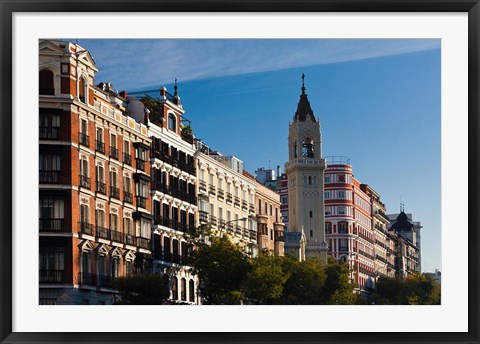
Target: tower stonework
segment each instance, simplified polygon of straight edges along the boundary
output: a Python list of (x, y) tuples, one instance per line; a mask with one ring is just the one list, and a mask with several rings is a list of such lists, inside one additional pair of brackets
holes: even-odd
[(288, 180), (289, 232), (304, 232), (307, 241), (305, 257), (318, 257), (326, 261), (328, 247), (325, 238), (324, 184), (324, 173), (326, 166), (325, 162), (322, 158), (320, 124), (315, 118), (308, 99), (303, 82), (297, 110), (289, 127), (288, 145), (289, 149), (289, 161), (284, 165)]

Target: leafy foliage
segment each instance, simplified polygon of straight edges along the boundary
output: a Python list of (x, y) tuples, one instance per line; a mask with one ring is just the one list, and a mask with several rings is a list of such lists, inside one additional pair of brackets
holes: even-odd
[(375, 300), (376, 303), (387, 304), (420, 305), (431, 305), (440, 304), (441, 296), (440, 285), (434, 281), (432, 277), (426, 274), (415, 273), (408, 276), (407, 279), (393, 278), (380, 277), (377, 286), (377, 294)]
[(146, 273), (146, 275), (130, 276), (118, 278), (114, 283), (114, 288), (120, 292), (121, 298), (116, 304), (131, 305), (156, 305), (161, 304), (169, 298), (168, 276), (162, 276), (155, 274), (151, 275)]

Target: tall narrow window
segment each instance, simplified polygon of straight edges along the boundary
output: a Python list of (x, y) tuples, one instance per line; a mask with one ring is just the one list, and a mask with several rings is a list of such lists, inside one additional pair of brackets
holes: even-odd
[(174, 300), (178, 300), (178, 279), (177, 277), (173, 277), (172, 284), (172, 299)]
[(176, 116), (173, 114), (171, 112), (168, 116), (168, 129), (173, 130), (171, 131), (176, 131)]
[(191, 302), (195, 302), (195, 287), (194, 280), (192, 279), (190, 279), (189, 284), (189, 301)]
[(39, 208), (39, 231), (61, 231), (63, 227), (64, 213), (64, 199), (40, 199)]
[(114, 279), (118, 278), (119, 274), (119, 259), (117, 258), (112, 258), (111, 274)]
[(39, 93), (42, 95), (53, 95), (55, 94), (54, 85), (54, 77), (53, 72), (52, 72), (48, 70), (41, 70), (39, 73)]
[(39, 119), (39, 139), (58, 139), (58, 135), (60, 127), (60, 115), (58, 114), (41, 113)]
[(39, 163), (39, 183), (58, 183), (61, 169), (61, 156), (58, 154), (46, 153), (40, 152)]
[(117, 139), (117, 137), (116, 135), (111, 133), (110, 136), (110, 157), (115, 158), (113, 159), (118, 159)]
[(186, 280), (187, 279), (183, 278), (181, 280), (181, 301), (185, 301), (187, 300), (186, 289)]
[(79, 99), (82, 103), (86, 103), (86, 83), (84, 78), (82, 77), (79, 82)]

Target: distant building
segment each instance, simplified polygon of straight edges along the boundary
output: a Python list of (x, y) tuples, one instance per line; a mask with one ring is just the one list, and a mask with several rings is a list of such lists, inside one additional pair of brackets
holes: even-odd
[(326, 261), (327, 253), (327, 245), (325, 237), (324, 186), (323, 182), (325, 167), (325, 162), (322, 156), (322, 145), (320, 129), (320, 124), (315, 118), (306, 93), (304, 83), (302, 83), (301, 93), (296, 112), (289, 126), (288, 146), (289, 154), (289, 160), (285, 165), (285, 171), (289, 180), (288, 189), (289, 212), (288, 219), (289, 224), (288, 228), (289, 232), (303, 232), (306, 237), (306, 257), (319, 257)]
[(402, 210), (400, 214), (391, 214), (387, 215), (391, 221), (388, 227), (389, 232), (396, 236), (397, 240), (395, 263), (397, 272), (401, 277), (405, 278), (410, 274), (414, 272), (421, 272), (420, 257), (421, 257), (420, 236), (420, 230), (422, 227), (419, 222), (414, 223), (412, 220), (412, 215), (404, 213), (402, 205)]
[(284, 227), (280, 210), (280, 205), (279, 196), (276, 192), (261, 184), (250, 174), (244, 170), (243, 174), (256, 182), (255, 195), (256, 214), (258, 237), (258, 250), (266, 250), (276, 255), (280, 256), (284, 256)]
[(441, 284), (441, 271), (440, 271), (437, 269), (435, 269), (435, 272), (431, 273), (425, 273), (428, 275), (433, 278), (433, 280), (440, 284)]
[(209, 147), (200, 141), (196, 139), (196, 163), (198, 183), (197, 191), (198, 195), (199, 223), (200, 229), (209, 227), (216, 235), (228, 235), (231, 240), (243, 247), (250, 256), (256, 256), (258, 251), (257, 236), (257, 221), (255, 215), (255, 189), (258, 184), (255, 180), (244, 175), (243, 170), (243, 162), (234, 156), (225, 156)]

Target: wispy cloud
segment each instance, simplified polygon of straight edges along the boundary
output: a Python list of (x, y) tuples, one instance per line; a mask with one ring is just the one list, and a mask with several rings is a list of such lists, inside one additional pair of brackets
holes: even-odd
[(91, 52), (100, 70), (97, 80), (111, 82), (117, 87), (130, 90), (173, 82), (175, 77), (182, 81), (269, 71), (306, 66), (343, 62), (382, 57), (428, 50), (440, 48), (440, 40), (436, 39), (323, 39), (313, 40), (293, 39), (289, 40), (277, 39), (234, 39), (230, 40), (218, 39), (192, 40), (188, 39), (146, 40), (79, 40), (79, 44)]

